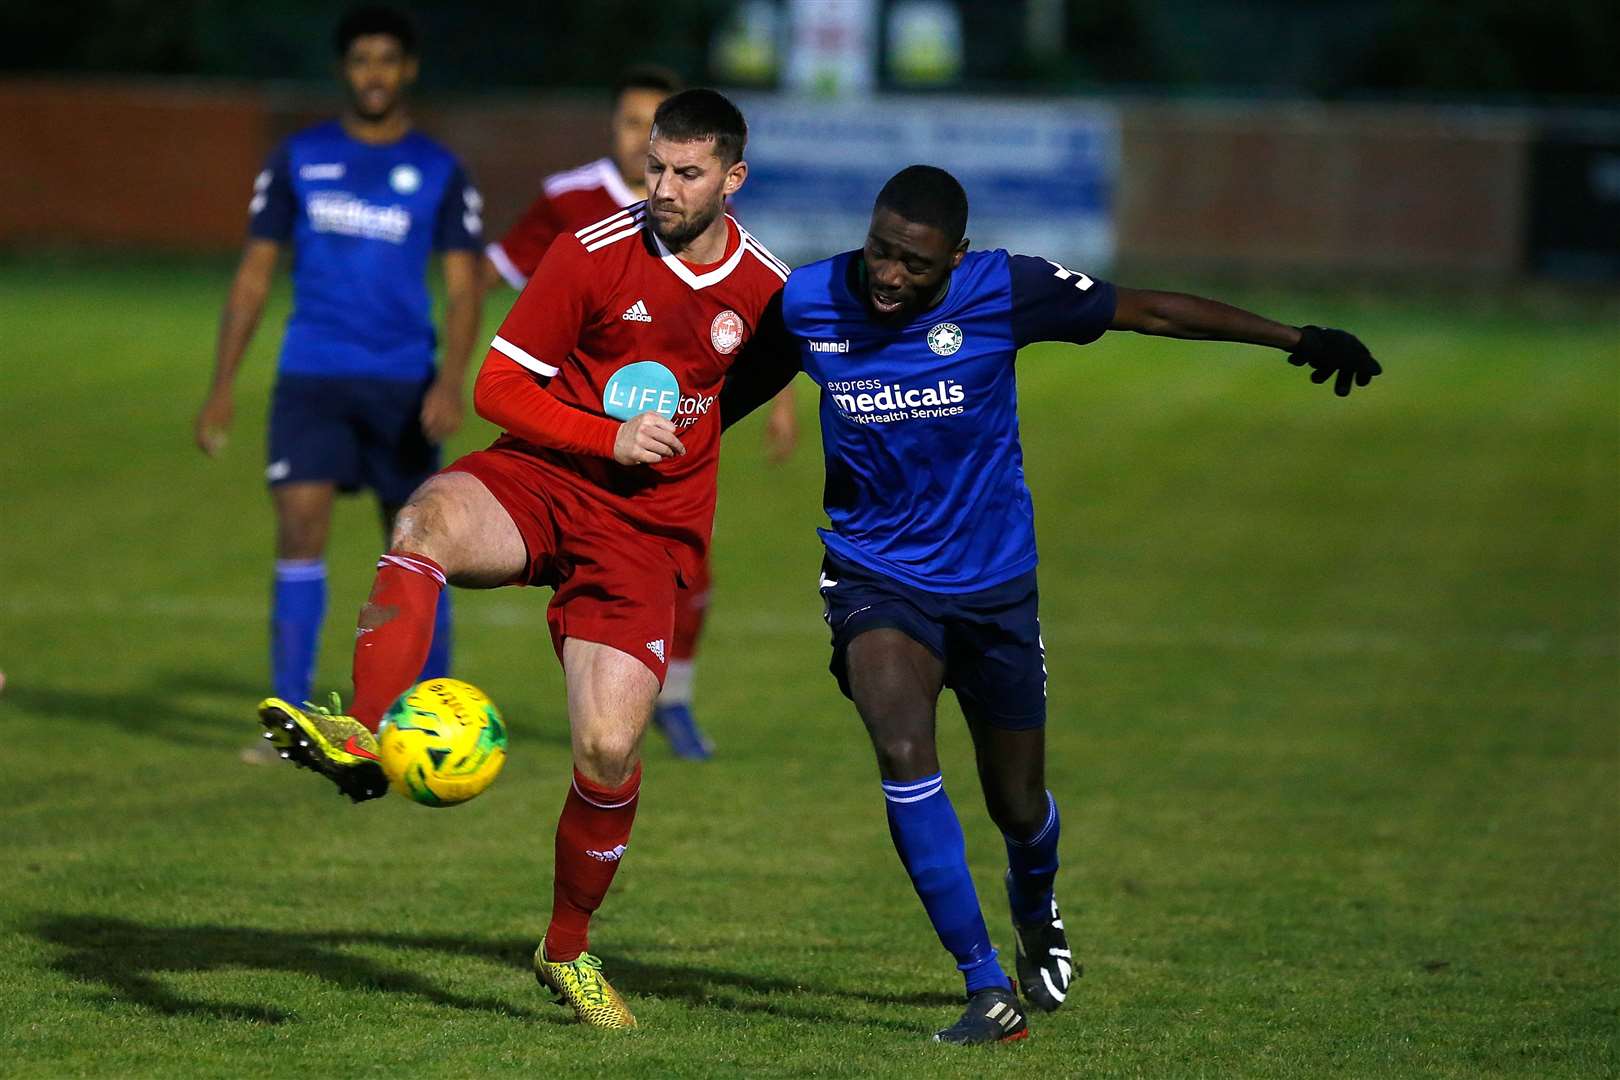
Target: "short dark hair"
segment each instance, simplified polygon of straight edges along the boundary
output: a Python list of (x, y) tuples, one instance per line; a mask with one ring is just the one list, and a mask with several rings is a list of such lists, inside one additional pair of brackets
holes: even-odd
[(643, 90), (656, 91), (669, 95), (679, 92), (685, 87), (679, 75), (670, 69), (655, 65), (636, 65), (623, 70), (612, 87), (612, 100), (616, 103), (623, 94), (632, 90)]
[(333, 40), (337, 56), (344, 57), (355, 40), (362, 36), (385, 34), (393, 37), (399, 42), (404, 53), (409, 56), (417, 56), (418, 36), (415, 24), (409, 15), (399, 9), (384, 5), (358, 5), (348, 9), (337, 25)]
[(731, 101), (718, 91), (706, 88), (691, 88), (677, 93), (663, 101), (655, 113), (653, 124), (653, 133), (676, 142), (689, 142), (713, 139), (716, 156), (728, 167), (741, 160), (746, 147), (747, 125), (743, 115)]
[(968, 215), (968, 202), (964, 189), (953, 175), (941, 168), (922, 164), (914, 164), (903, 169), (888, 180), (875, 199), (874, 210), (886, 208), (908, 221), (938, 228), (953, 248), (960, 243), (965, 234)]

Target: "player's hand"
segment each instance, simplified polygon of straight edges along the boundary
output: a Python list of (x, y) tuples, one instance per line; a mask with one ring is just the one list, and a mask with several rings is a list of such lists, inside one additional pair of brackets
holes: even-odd
[(1311, 381), (1320, 384), (1335, 376), (1334, 393), (1342, 398), (1350, 395), (1352, 385), (1366, 387), (1383, 369), (1359, 338), (1343, 330), (1304, 325), (1299, 343), (1288, 354), (1288, 361), (1295, 366), (1308, 366), (1312, 368)]
[(430, 387), (423, 400), (419, 416), (420, 424), (425, 435), (432, 443), (442, 443), (459, 430), (464, 418), (464, 404), (459, 386), (449, 385), (437, 380)]
[(210, 457), (218, 456), (227, 444), (234, 417), (234, 402), (229, 389), (214, 389), (209, 395), (197, 416), (194, 427), (194, 435), (197, 446)]
[(674, 423), (657, 413), (647, 412), (638, 415), (620, 425), (614, 444), (614, 460), (623, 465), (651, 464), (667, 458), (685, 454), (685, 447), (676, 436)]

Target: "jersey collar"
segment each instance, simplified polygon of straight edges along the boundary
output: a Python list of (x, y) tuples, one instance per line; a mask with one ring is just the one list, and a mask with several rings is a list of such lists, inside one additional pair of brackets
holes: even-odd
[(735, 243), (735, 250), (714, 268), (702, 273), (698, 272), (671, 252), (652, 228), (649, 220), (646, 228), (662, 261), (678, 277), (696, 291), (718, 283), (726, 278), (742, 260), (747, 246), (742, 242), (741, 230), (731, 215), (727, 214), (728, 245)]

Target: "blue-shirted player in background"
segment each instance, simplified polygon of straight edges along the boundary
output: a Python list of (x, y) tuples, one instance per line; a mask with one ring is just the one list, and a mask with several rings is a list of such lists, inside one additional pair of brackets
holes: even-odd
[[(378, 495), (386, 538), (399, 505), (438, 467), (438, 445), (457, 430), (464, 416), (463, 382), (480, 321), (481, 198), (450, 151), (413, 129), (403, 98), (418, 71), (415, 29), (404, 14), (385, 7), (358, 7), (343, 16), (334, 39), (349, 103), (341, 118), (301, 131), (278, 147), (255, 182), (248, 240), (222, 315), (213, 381), (195, 424), (196, 441), (208, 455), (220, 453), (232, 422), (234, 380), (264, 307), (279, 255), (289, 244), (293, 250), (293, 309), (286, 328), (271, 409), (267, 474), (278, 524), (271, 620), (272, 695), (293, 701), (308, 700), (326, 602), (324, 554), (335, 493), (369, 487)], [(431, 253), (441, 252), (446, 296), (444, 341), (438, 364), (426, 270)], [(450, 604), (441, 598), (433, 646), (422, 677), (446, 674), (450, 663)], [(260, 749), (243, 754), (250, 761), (266, 754)]]
[(1343, 330), (1288, 326), (1220, 303), (1182, 294), (1119, 288), (1046, 260), (995, 251), (967, 251), (967, 196), (949, 172), (913, 165), (891, 178), (876, 201), (864, 248), (795, 270), (721, 396), (723, 422), (730, 426), (804, 370), (819, 384), (825, 461), (826, 554), (819, 585), (832, 631), (832, 671), (867, 725), (877, 756), (893, 842), (938, 935), (965, 976), (968, 1004), (960, 1020), (934, 1037), (952, 1043), (997, 1043), (1027, 1036), (1025, 1015), (990, 941), (966, 861), (963, 832), (943, 785), (935, 740), (935, 703), (945, 686), (954, 690), (973, 736), (981, 785), (991, 818), (1004, 834), (1019, 984), (1028, 1003), (1047, 1011), (1061, 1006), (1080, 967), (1072, 957), (1052, 889), (1058, 862), (1059, 815), (1044, 778), (1045, 666), (1037, 612), (1035, 533), (1019, 443), (1014, 360), (1019, 347), (1038, 341), (1091, 342), (1107, 330), (1257, 344), (1282, 350), (1343, 396), (1381, 371), (1363, 344)]

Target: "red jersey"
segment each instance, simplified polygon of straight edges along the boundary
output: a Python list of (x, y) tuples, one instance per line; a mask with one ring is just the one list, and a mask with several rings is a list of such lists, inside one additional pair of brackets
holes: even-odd
[(505, 280), (515, 289), (522, 290), (555, 239), (601, 220), (638, 201), (610, 158), (605, 157), (574, 169), (546, 176), (542, 184), (542, 193), (500, 240), (486, 245), (486, 254)]
[(534, 454), (557, 480), (600, 502), (638, 531), (666, 538), (686, 581), (694, 581), (712, 529), (721, 427), (717, 398), (725, 375), (758, 325), (762, 311), (785, 282), (788, 269), (727, 214), (728, 244), (722, 260), (709, 266), (693, 266), (672, 255), (647, 224), (644, 202), (554, 242), (492, 341), (492, 350), (550, 381), (545, 387), (556, 401), (594, 417), (623, 421), (650, 410), (673, 420), (686, 453), (651, 465), (623, 466), (610, 457), (539, 446), (508, 433), (495, 445)]

